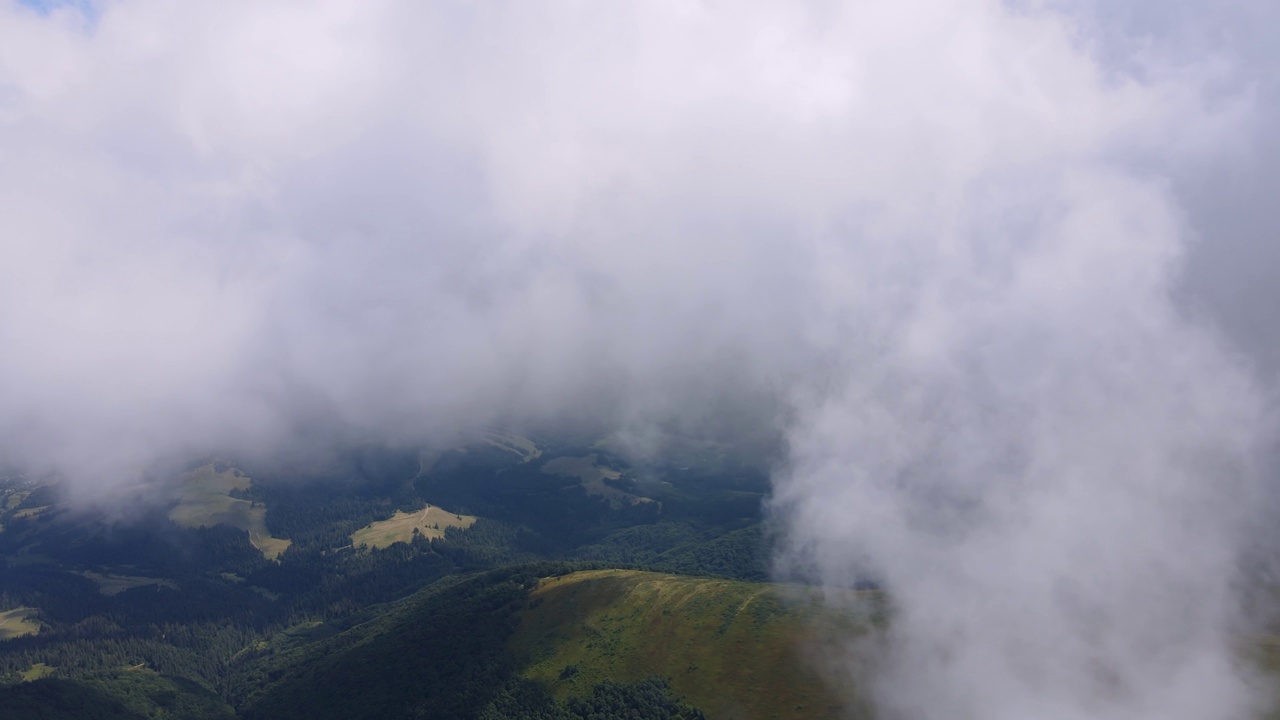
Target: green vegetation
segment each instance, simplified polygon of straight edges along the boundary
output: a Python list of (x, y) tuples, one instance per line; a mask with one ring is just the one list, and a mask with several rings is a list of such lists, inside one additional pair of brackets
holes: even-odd
[(579, 559), (691, 575), (762, 581), (767, 579), (766, 560), (769, 550), (761, 522), (734, 530), (727, 530), (721, 526), (700, 530), (695, 523), (687, 522), (663, 522), (626, 528), (613, 533), (594, 544), (581, 547), (576, 555)]
[(37, 612), (35, 608), (25, 607), (20, 607), (5, 611), (0, 611), (0, 641), (40, 633), (40, 623), (33, 618)]
[(54, 674), (57, 668), (41, 663), (35, 663), (29, 668), (21, 673), (21, 681), (28, 682), (45, 678)]
[(234, 710), (215, 694), (188, 680), (163, 676), (147, 669), (136, 668), (115, 671), (89, 676), (73, 681), (51, 678), (39, 679), (0, 691), (0, 717), (79, 720), (83, 718), (106, 718), (116, 720), (234, 720)]
[(842, 696), (810, 668), (803, 655), (836, 620), (821, 613), (815, 598), (798, 591), (785, 599), (779, 586), (620, 570), (597, 570), (544, 579), (531, 594), (531, 603), (510, 643), (523, 676), (546, 686), (558, 700), (579, 696), (604, 681), (634, 682), (650, 676), (669, 677), (672, 689), (713, 718), (730, 717), (753, 718), (834, 718), (855, 716), (856, 697)]
[(536, 718), (540, 720), (607, 720), (615, 718), (629, 720), (705, 720), (705, 714), (672, 695), (669, 683), (661, 677), (652, 677), (633, 684), (626, 684), (607, 681), (594, 687), (589, 695), (560, 703), (549, 697), (539, 685), (526, 681), (512, 683), (480, 713), (479, 720), (508, 720), (512, 718)]
[[(543, 717), (561, 720), (616, 717), (700, 717), (673, 671), (611, 677), (584, 661), (570, 692), (557, 694), (522, 668), (512, 644), (541, 576), (618, 566), (736, 578), (763, 578), (768, 546), (760, 524), (761, 476), (736, 469), (725, 475), (653, 464), (636, 467), (585, 440), (565, 445), (494, 433), (467, 447), (439, 452), (365, 447), (306, 455), (273, 464), (205, 464), (187, 474), (177, 495), (140, 492), (128, 515), (69, 511), (55, 486), (18, 479), (0, 485), (0, 608), (39, 608), (39, 631), (0, 643), (0, 709), (20, 701), (55, 718), (68, 697), (93, 703), (103, 717), (178, 717), (170, 708), (182, 702), (189, 717), (223, 717), (233, 707), (244, 717), (295, 717), (314, 710), (319, 717), (393, 717), (419, 712), (434, 717)], [(355, 694), (349, 701), (324, 696), (329, 689)], [(203, 711), (189, 707), (212, 699)]]
[(7, 488), (0, 491), (0, 508), (7, 510), (11, 510), (19, 508), (25, 499), (30, 495), (30, 491)]
[(0, 718), (37, 718), (41, 720), (145, 720), (146, 716), (131, 711), (118, 699), (94, 687), (78, 682), (56, 679), (45, 679), (0, 690)]
[(638, 496), (607, 482), (619, 480), (622, 473), (614, 469), (598, 465), (596, 453), (582, 457), (559, 457), (545, 463), (542, 467), (542, 472), (581, 479), (584, 488), (588, 494), (605, 498), (614, 506), (625, 503), (634, 504), (654, 501), (650, 498)]
[[(807, 693), (810, 708), (835, 696), (821, 682), (794, 666), (767, 667), (779, 657), (796, 660), (785, 633), (803, 627), (813, 610), (785, 611), (765, 586), (704, 579), (679, 579), (629, 571), (591, 570), (564, 575), (572, 566), (542, 565), (493, 571), (477, 577), (440, 583), (401, 602), (380, 616), (343, 633), (291, 648), (264, 648), (242, 672), (244, 717), (327, 719), (331, 717), (477, 717), (487, 720), (509, 717), (580, 720), (602, 717), (649, 717), (701, 719), (706, 701), (717, 708), (706, 717), (828, 717), (832, 712), (795, 711), (796, 699)], [(581, 673), (558, 670), (552, 684), (541, 678), (544, 669), (558, 663), (581, 632), (581, 610), (588, 622), (621, 610), (616, 601), (619, 593), (640, 593), (631, 600), (653, 603), (652, 610), (677, 625), (672, 610), (690, 611), (704, 597), (711, 616), (692, 615), (683, 639), (727, 651), (750, 633), (749, 626), (768, 624), (777, 636), (767, 643), (783, 655), (740, 660), (741, 679), (727, 678), (734, 666), (724, 663), (724, 684), (699, 686), (699, 680), (669, 681), (661, 673), (675, 663), (684, 674), (689, 656), (663, 651), (644, 642), (632, 649), (613, 647), (613, 660), (631, 654), (634, 661), (617, 679), (604, 675), (607, 665), (588, 651), (581, 656)], [(730, 587), (733, 601), (742, 601), (740, 631), (725, 633), (724, 603), (717, 599)], [(758, 682), (767, 669), (773, 688), (802, 680), (777, 698), (763, 698), (767, 688), (744, 697), (734, 694)], [(527, 664), (530, 638), (545, 633), (553, 642), (541, 661)], [(634, 611), (627, 632), (645, 633), (652, 618)], [(630, 668), (646, 664), (658, 673), (627, 675)], [(589, 592), (562, 592), (569, 587)], [(710, 672), (699, 679), (714, 680)]]
[[(472, 446), (436, 452), (368, 447), (310, 454), (275, 465), (203, 465), (187, 475), (181, 497), (144, 495), (129, 517), (69, 511), (54, 484), (0, 480), (0, 621), (0, 718), (394, 718), (592, 720), (869, 717), (845, 674), (832, 684), (806, 660), (831, 640), (866, 631), (866, 626), (823, 609), (813, 588), (765, 583), (771, 548), (761, 511), (768, 477), (718, 443), (665, 436), (658, 440), (672, 452), (657, 460), (629, 460), (623, 443), (582, 438), (558, 443), (491, 432)], [(877, 593), (848, 591), (842, 602), (883, 623), (882, 599)], [(1280, 675), (1280, 641), (1267, 637), (1251, 649), (1260, 665)]]
[(525, 437), (509, 433), (495, 431), (487, 434), (486, 441), (489, 445), (515, 454), (520, 457), (522, 463), (540, 458), (542, 451), (535, 442)]
[(238, 470), (230, 468), (219, 471), (212, 462), (186, 474), (183, 485), (184, 492), (179, 502), (169, 513), (170, 520), (184, 527), (208, 527), (221, 524), (247, 531), (251, 545), (269, 559), (276, 559), (290, 546), (291, 540), (272, 537), (265, 525), (266, 508), (255, 502), (235, 497), (231, 493), (238, 491), (243, 493), (249, 489), (251, 481)]
[(466, 580), (440, 582), (396, 606), (390, 612), (339, 635), (291, 651), (264, 651), (241, 671), (239, 683), (244, 694), (244, 718), (352, 718), (430, 717), (443, 719), (475, 717), (513, 677), (514, 668), (505, 646), (521, 610), (527, 605), (527, 593), (537, 582), (538, 569), (499, 570)]
[(467, 528), (474, 524), (477, 518), (448, 512), (438, 507), (428, 505), (420, 510), (411, 512), (397, 511), (391, 518), (369, 524), (351, 535), (352, 544), (356, 547), (386, 548), (397, 542), (411, 543), (416, 535), (429, 539), (443, 538), (448, 527)]
[(84, 571), (79, 574), (91, 580), (97, 584), (99, 592), (107, 596), (114, 596), (131, 589), (151, 585), (161, 586), (176, 590), (178, 586), (168, 579), (150, 577), (108, 574), (101, 574), (90, 571)]
[(125, 707), (139, 716), (155, 720), (230, 720), (235, 717), (234, 709), (215, 693), (197, 683), (181, 678), (165, 676), (146, 668), (130, 667), (89, 677), (82, 682), (120, 700)]
[(859, 717), (864, 710), (855, 697), (841, 694), (810, 668), (801, 655), (838, 626), (841, 633), (856, 632), (858, 627), (822, 611), (813, 593), (800, 588), (609, 569), (569, 571), (574, 567), (546, 565), (495, 571), (467, 579), (444, 581), (398, 604), (383, 615), (340, 634), (307, 643), (260, 650), (241, 673), (246, 718), (478, 717), (593, 717), (592, 704), (650, 708), (659, 717), (756, 718), (818, 718)]

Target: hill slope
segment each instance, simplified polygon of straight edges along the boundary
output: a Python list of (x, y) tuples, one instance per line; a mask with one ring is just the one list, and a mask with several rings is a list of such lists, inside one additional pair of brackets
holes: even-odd
[(463, 718), (493, 715), (494, 702), (507, 709), (540, 707), (539, 717), (558, 717), (611, 682), (640, 687), (651, 677), (669, 678), (671, 695), (706, 713), (707, 718), (828, 718), (858, 716), (860, 707), (852, 697), (836, 692), (802, 658), (810, 638), (825, 631), (817, 603), (793, 590), (800, 602), (783, 602), (781, 586), (623, 570), (594, 570), (569, 573), (552, 565), (496, 571), (424, 590), (376, 619), (319, 642), (256, 658), (246, 668), (242, 684), (249, 689), (240, 703), (244, 718), (408, 717)]
[(840, 693), (813, 670), (802, 654), (816, 645), (823, 630), (836, 619), (822, 615), (812, 595), (793, 591), (784, 599), (786, 588), (774, 585), (620, 570), (596, 570), (543, 579), (531, 593), (530, 605), (509, 643), (522, 676), (542, 683), (559, 699), (582, 695), (602, 681), (636, 682), (653, 675), (670, 678), (672, 690), (712, 718), (846, 718), (857, 708), (851, 693)]

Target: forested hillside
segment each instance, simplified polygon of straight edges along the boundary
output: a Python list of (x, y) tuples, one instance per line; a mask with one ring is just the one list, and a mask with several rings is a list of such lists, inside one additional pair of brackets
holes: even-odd
[[(0, 490), (0, 604), (7, 640), (0, 639), (0, 694), (6, 703), (38, 703), (55, 695), (114, 698), (97, 706), (148, 717), (223, 717), (232, 707), (259, 718), (283, 685), (268, 693), (258, 673), (267, 657), (279, 657), (367, 624), (427, 586), (437, 593), (468, 574), (547, 561), (577, 563), (569, 567), (632, 567), (699, 576), (760, 580), (765, 578), (768, 552), (759, 505), (768, 486), (763, 472), (726, 461), (723, 454), (668, 463), (633, 463), (605, 446), (541, 442), (507, 434), (479, 444), (435, 452), (364, 447), (290, 462), (202, 461), (164, 494), (141, 489), (130, 507), (85, 512), (64, 503), (57, 482), (11, 479)], [(530, 589), (520, 584), (490, 588), (481, 595), (497, 604), (467, 623), (505, 628), (499, 596)], [(432, 508), (451, 519), (398, 535), (382, 529), (391, 518), (432, 519)], [(438, 647), (442, 634), (474, 606), (451, 608), (453, 621), (424, 621), (423, 644)], [(661, 683), (626, 688), (600, 685), (602, 693), (654, 693)], [(503, 690), (523, 699), (529, 694), (512, 684)], [(385, 538), (372, 545), (358, 538)]]
[[(491, 572), (425, 590), (376, 619), (335, 637), (289, 649), (266, 649), (244, 666), (238, 681), (245, 718), (570, 717), (587, 703), (604, 703), (626, 708), (668, 707), (688, 718), (704, 713), (711, 718), (855, 718), (864, 713), (853, 689), (826, 681), (801, 656), (819, 649), (822, 637), (837, 628), (846, 636), (861, 629), (855, 623), (822, 611), (813, 594), (800, 588), (622, 570), (570, 571), (573, 567), (540, 565)], [(879, 602), (873, 592), (860, 599), (870, 608)]]

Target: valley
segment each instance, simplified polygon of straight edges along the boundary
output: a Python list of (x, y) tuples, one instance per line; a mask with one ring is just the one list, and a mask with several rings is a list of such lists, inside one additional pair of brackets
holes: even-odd
[[(298, 464), (204, 461), (185, 472), (169, 494), (157, 494), (127, 515), (78, 509), (62, 500), (56, 482), (5, 488), (0, 514), (0, 718), (77, 718), (89, 702), (106, 718), (261, 720), (428, 717), (460, 720), (630, 718), (741, 720), (872, 718), (862, 683), (869, 668), (849, 661), (843, 641), (864, 636), (872, 647), (892, 613), (891, 602), (869, 583), (843, 589), (768, 582), (771, 550), (761, 505), (769, 486), (762, 470), (699, 444), (665, 462), (637, 460), (602, 444), (505, 435), (430, 455), (412, 448), (356, 447)], [(1279, 667), (1271, 638), (1262, 638), (1249, 655), (1270, 672)]]
[[(780, 601), (766, 584), (768, 552), (760, 508), (768, 478), (749, 464), (640, 462), (604, 447), (495, 431), (475, 443), (441, 452), (359, 446), (286, 464), (212, 459), (192, 466), (164, 493), (142, 493), (128, 512), (83, 509), (67, 504), (56, 481), (7, 486), (0, 507), (0, 568), (5, 638), (0, 641), (0, 717), (41, 708), (42, 717), (59, 717), (60, 698), (97, 698), (120, 717), (396, 717), (429, 700), (432, 717), (486, 717), (536, 706), (570, 719), (603, 702), (724, 718), (729, 706), (697, 688), (701, 678), (738, 679), (735, 702), (774, 710), (803, 704), (796, 695), (818, 693), (824, 682), (800, 662), (807, 609)], [(360, 683), (401, 705), (363, 700), (358, 708), (332, 698), (313, 707), (300, 698), (323, 698), (326, 687), (352, 688), (351, 678), (370, 672)], [(450, 677), (459, 672), (487, 675), (489, 682), (422, 686), (421, 677)], [(650, 627), (664, 629), (632, 656), (617, 650)], [(709, 654), (724, 651), (749, 661), (739, 672), (715, 665)], [(820, 718), (850, 702), (833, 696), (806, 704)], [(369, 647), (385, 648), (376, 660), (361, 654)], [(791, 674), (766, 671), (784, 661)], [(475, 605), (477, 594), (502, 603)]]

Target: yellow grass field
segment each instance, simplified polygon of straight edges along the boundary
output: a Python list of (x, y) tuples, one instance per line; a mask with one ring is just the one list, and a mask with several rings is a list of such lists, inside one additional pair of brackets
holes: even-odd
[(265, 506), (229, 496), (232, 490), (249, 488), (251, 480), (233, 468), (218, 472), (212, 463), (187, 473), (184, 477), (184, 492), (178, 504), (169, 512), (169, 519), (185, 527), (209, 527), (222, 524), (246, 531), (252, 544), (268, 559), (275, 559), (289, 547), (291, 540), (272, 537), (265, 527)]
[(16, 508), (30, 495), (30, 491), (20, 490), (5, 490), (3, 495), (3, 500), (0, 504), (0, 510), (8, 510)]
[(0, 641), (28, 635), (38, 634), (40, 630), (40, 623), (34, 619), (37, 609), (26, 607), (21, 607), (0, 612)]
[(415, 529), (427, 539), (443, 538), (445, 529), (451, 527), (467, 528), (476, 521), (477, 517), (451, 513), (435, 506), (427, 505), (423, 510), (410, 513), (398, 511), (389, 519), (373, 523), (351, 534), (352, 544), (356, 547), (385, 548), (397, 542), (412, 542)]
[(580, 479), (588, 494), (604, 497), (616, 506), (623, 504), (636, 504), (655, 501), (649, 498), (637, 496), (606, 484), (604, 479), (618, 479), (622, 474), (618, 471), (597, 465), (597, 455), (592, 454), (584, 457), (559, 457), (546, 462), (542, 468), (542, 472)]
[(43, 663), (36, 663), (20, 673), (21, 678), (23, 682), (28, 682), (44, 678), (53, 674), (56, 668)]

